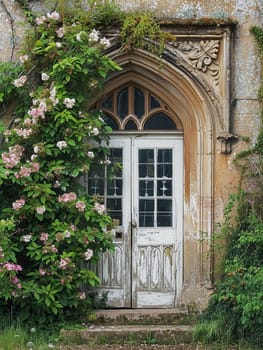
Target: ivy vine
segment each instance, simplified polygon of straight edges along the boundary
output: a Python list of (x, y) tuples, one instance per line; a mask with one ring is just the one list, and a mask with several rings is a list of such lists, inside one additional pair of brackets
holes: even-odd
[[(224, 212), (224, 222), (219, 228), (215, 242), (215, 247), (222, 249), (222, 240), (227, 241), (227, 249), (223, 264), (223, 279), (216, 284), (216, 289), (205, 312), (196, 328), (196, 339), (208, 342), (220, 342), (223, 338), (227, 343), (234, 342), (245, 343), (244, 347), (251, 348), (247, 343), (261, 347), (263, 340), (263, 293), (263, 208), (262, 204), (263, 198), (263, 108), (261, 114), (261, 126), (255, 145), (237, 155), (236, 164), (240, 167), (241, 173), (240, 189), (237, 194), (231, 194), (229, 201)], [(259, 27), (252, 27), (251, 31), (254, 35), (258, 45), (261, 62), (263, 68), (263, 29)], [(263, 97), (263, 75), (259, 92), (259, 99), (262, 105)]]

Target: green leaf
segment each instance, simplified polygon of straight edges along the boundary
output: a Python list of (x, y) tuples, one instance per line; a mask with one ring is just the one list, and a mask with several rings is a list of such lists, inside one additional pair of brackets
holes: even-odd
[(45, 303), (47, 307), (50, 307), (51, 303), (50, 299), (49, 298), (45, 298)]
[(106, 70), (105, 70), (101, 68), (99, 68), (98, 71), (99, 74), (102, 78), (106, 78), (107, 74)]
[(79, 175), (79, 169), (76, 169), (76, 168), (71, 172), (71, 176), (76, 177)]
[(52, 152), (50, 148), (45, 148), (45, 153), (48, 155), (52, 155)]
[(44, 204), (46, 203), (46, 196), (45, 195), (41, 195), (40, 200), (41, 203)]
[(111, 133), (112, 132), (112, 128), (110, 126), (106, 125), (105, 128), (106, 132)]
[(51, 310), (56, 316), (58, 312), (58, 311), (56, 307), (55, 306), (51, 306)]
[(72, 146), (76, 146), (76, 144), (74, 140), (70, 139), (71, 140), (67, 140), (67, 143)]

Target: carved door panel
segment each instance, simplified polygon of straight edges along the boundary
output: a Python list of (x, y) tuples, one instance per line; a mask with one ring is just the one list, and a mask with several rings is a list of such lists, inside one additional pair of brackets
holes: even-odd
[(176, 302), (176, 289), (182, 274), (181, 252), (183, 192), (182, 137), (138, 136), (112, 137), (110, 145), (111, 152), (110, 161), (122, 163), (122, 171), (107, 182), (106, 197), (107, 212), (120, 223), (112, 231), (115, 247), (115, 254), (105, 253), (98, 266), (98, 274), (101, 280), (100, 292), (107, 292), (109, 306), (142, 308), (147, 307), (174, 307)]

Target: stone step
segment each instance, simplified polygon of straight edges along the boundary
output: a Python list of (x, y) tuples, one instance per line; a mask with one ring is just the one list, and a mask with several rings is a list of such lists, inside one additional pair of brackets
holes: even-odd
[(71, 343), (75, 342), (79, 344), (97, 345), (102, 344), (146, 344), (166, 344), (164, 345), (189, 344), (192, 342), (192, 336), (193, 328), (189, 325), (113, 325), (101, 326), (92, 325), (87, 328), (75, 330), (62, 330), (61, 333), (63, 339), (70, 339)]
[(101, 324), (105, 325), (128, 324), (148, 324), (155, 325), (153, 324), (164, 325), (188, 325), (193, 323), (195, 316), (191, 314), (184, 310), (176, 309), (111, 309), (109, 310), (99, 310), (95, 312), (92, 316), (91, 323), (97, 325)]

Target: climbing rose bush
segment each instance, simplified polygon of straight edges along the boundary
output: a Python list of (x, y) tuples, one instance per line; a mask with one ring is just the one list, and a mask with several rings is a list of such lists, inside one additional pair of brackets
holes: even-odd
[(95, 265), (101, 252), (113, 248), (109, 232), (112, 219), (106, 214), (102, 198), (93, 198), (87, 195), (81, 185), (81, 178), (88, 175), (92, 168), (107, 167), (107, 142), (109, 129), (99, 112), (91, 112), (91, 102), (103, 86), (103, 82), (110, 71), (119, 69), (118, 65), (102, 53), (110, 45), (109, 40), (102, 37), (97, 29), (85, 27), (81, 24), (63, 20), (57, 11), (35, 18), (35, 28), (30, 32), (27, 50), (20, 57), (17, 63), (19, 74), (11, 83), (16, 90), (16, 107), (11, 128), (5, 131), (0, 163), (0, 304), (2, 312), (12, 311), (12, 315), (24, 321), (44, 323), (60, 320), (80, 314), (91, 307), (92, 300), (88, 293), (88, 287), (96, 285), (99, 281), (97, 276), (87, 264)]

